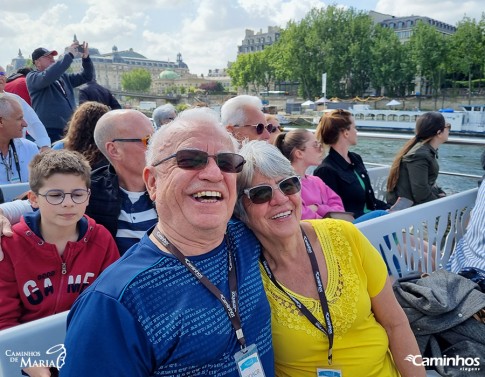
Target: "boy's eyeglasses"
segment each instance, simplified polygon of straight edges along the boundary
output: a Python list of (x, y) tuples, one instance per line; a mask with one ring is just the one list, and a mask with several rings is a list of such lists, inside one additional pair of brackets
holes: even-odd
[(90, 190), (80, 189), (76, 189), (69, 193), (66, 193), (61, 190), (48, 190), (45, 194), (37, 193), (37, 195), (44, 197), (49, 204), (56, 205), (60, 205), (64, 200), (66, 195), (70, 195), (72, 201), (77, 204), (81, 204), (87, 201), (90, 195)]
[(155, 167), (168, 160), (175, 158), (178, 167), (185, 170), (200, 170), (206, 167), (208, 163), (209, 157), (213, 158), (221, 171), (231, 173), (237, 173), (241, 172), (244, 164), (246, 162), (241, 155), (234, 153), (219, 153), (215, 155), (210, 155), (206, 152), (198, 150), (182, 149), (152, 165)]
[[(256, 129), (257, 134), (260, 135), (264, 132), (264, 128), (265, 129), (270, 133), (272, 133), (274, 128), (275, 127), (271, 124), (265, 125), (261, 123), (260, 123), (256, 125), (246, 125), (243, 127), (255, 127)], [(237, 125), (235, 125), (235, 127), (240, 127)]]
[(111, 141), (113, 142), (117, 142), (115, 141), (122, 142), (139, 142), (143, 143), (144, 146), (147, 147), (150, 139), (152, 135), (148, 135), (143, 138), (116, 138)]
[[(264, 184), (245, 189), (244, 192), (248, 197), (252, 203), (257, 204), (262, 204), (271, 201), (273, 197), (274, 193), (274, 188), (270, 185)], [(301, 189), (301, 182), (299, 176), (292, 176), (277, 182), (277, 187), (283, 194), (287, 196), (297, 194)]]

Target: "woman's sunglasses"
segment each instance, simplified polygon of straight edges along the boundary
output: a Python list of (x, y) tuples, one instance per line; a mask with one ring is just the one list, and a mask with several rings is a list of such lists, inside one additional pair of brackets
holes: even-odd
[[(249, 188), (245, 189), (244, 192), (253, 204), (262, 204), (268, 202), (273, 198), (274, 190), (271, 185), (259, 185)], [(293, 195), (301, 191), (301, 182), (299, 176), (291, 176), (277, 183), (277, 187), (285, 196)]]
[(155, 167), (168, 160), (175, 158), (178, 167), (185, 170), (201, 170), (207, 166), (209, 157), (213, 158), (221, 171), (231, 173), (237, 173), (241, 172), (246, 161), (241, 155), (234, 153), (219, 153), (215, 155), (210, 155), (206, 152), (198, 150), (186, 149), (182, 149), (152, 165)]
[[(260, 123), (256, 125), (245, 125), (245, 127), (255, 127), (256, 129), (257, 134), (260, 135), (264, 132), (264, 128), (265, 129), (270, 133), (274, 132), (274, 126), (271, 124), (265, 125), (261, 123)], [(235, 125), (235, 127), (238, 127), (238, 125)]]

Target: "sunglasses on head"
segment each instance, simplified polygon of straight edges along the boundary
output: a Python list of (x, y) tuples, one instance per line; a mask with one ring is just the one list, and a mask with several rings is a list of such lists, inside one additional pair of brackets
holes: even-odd
[(143, 143), (146, 148), (152, 135), (148, 135), (143, 138), (116, 138), (111, 141), (114, 142), (139, 142)]
[[(270, 185), (264, 184), (245, 189), (244, 192), (253, 204), (262, 204), (271, 201), (274, 195), (274, 188)], [(293, 195), (301, 191), (301, 182), (299, 176), (292, 176), (287, 178), (286, 178), (277, 183), (277, 187), (285, 196)]]
[[(245, 125), (245, 127), (255, 127), (256, 129), (257, 134), (260, 135), (264, 132), (264, 128), (265, 129), (270, 133), (274, 132), (274, 128), (272, 124), (265, 125), (261, 123), (260, 123), (256, 125)], [(235, 125), (235, 127), (240, 127), (237, 125)]]
[(237, 173), (241, 172), (246, 161), (244, 159), (240, 154), (225, 152), (214, 155), (210, 155), (206, 152), (198, 150), (186, 149), (182, 149), (152, 165), (155, 167), (168, 160), (175, 158), (178, 167), (187, 170), (200, 170), (206, 167), (208, 163), (209, 157), (214, 158), (217, 165), (222, 172), (233, 173)]

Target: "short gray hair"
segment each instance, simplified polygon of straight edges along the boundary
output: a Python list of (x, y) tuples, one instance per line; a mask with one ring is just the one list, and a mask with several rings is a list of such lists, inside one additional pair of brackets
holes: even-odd
[(224, 126), (231, 125), (241, 125), (245, 122), (246, 118), (245, 109), (249, 107), (255, 108), (262, 111), (262, 103), (260, 98), (254, 96), (246, 95), (239, 95), (228, 100), (222, 105), (221, 110), (221, 121)]
[[(160, 126), (161, 122), (168, 119), (173, 117), (175, 115), (176, 117), (177, 112), (175, 108), (172, 104), (168, 103), (158, 107), (153, 111), (152, 116), (154, 122), (156, 127), (158, 128)], [(172, 120), (174, 119), (169, 119)]]
[(0, 116), (5, 117), (10, 116), (14, 110), (13, 103), (16, 103), (20, 105), (20, 103), (15, 96), (5, 93), (4, 95), (0, 96)]
[(146, 165), (150, 166), (157, 162), (160, 152), (168, 150), (168, 154), (175, 152), (175, 145), (182, 141), (181, 137), (187, 137), (187, 133), (186, 129), (192, 126), (196, 126), (199, 124), (212, 124), (215, 128), (219, 128), (227, 134), (228, 139), (231, 143), (233, 147), (233, 151), (237, 153), (239, 146), (237, 140), (221, 125), (218, 113), (209, 108), (202, 107), (183, 111), (170, 123), (160, 128), (152, 135), (146, 154)]
[(243, 143), (239, 153), (246, 159), (242, 172), (238, 174), (237, 183), (238, 199), (235, 206), (234, 215), (245, 223), (248, 219), (247, 214), (244, 208), (243, 203), (244, 190), (250, 187), (256, 172), (270, 179), (275, 179), (297, 175), (290, 162), (281, 152), (278, 148), (262, 140), (254, 140)]

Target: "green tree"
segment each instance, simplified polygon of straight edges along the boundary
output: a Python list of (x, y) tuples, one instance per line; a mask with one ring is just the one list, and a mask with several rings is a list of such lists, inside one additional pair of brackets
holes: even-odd
[(203, 90), (209, 93), (220, 93), (224, 92), (224, 88), (221, 82), (215, 81), (211, 81), (209, 82), (203, 83), (199, 85), (199, 89)]
[(305, 98), (313, 98), (321, 95), (321, 78), (323, 73), (327, 73), (327, 93), (338, 96), (361, 94), (368, 88), (370, 81), (370, 55), (372, 23), (367, 15), (352, 8), (347, 10), (334, 6), (329, 6), (324, 9), (313, 9), (299, 22), (290, 22), (282, 33), (279, 41), (275, 45), (275, 58), (276, 78), (300, 82), (300, 94)]
[(241, 87), (248, 91), (251, 86), (251, 91), (258, 94), (261, 88), (262, 87), (269, 91), (270, 83), (274, 81), (275, 75), (275, 70), (271, 62), (272, 57), (271, 52), (272, 48), (270, 47), (264, 50), (245, 54), (240, 54), (237, 58), (236, 62), (232, 63), (228, 70), (228, 73), (231, 78), (233, 86)]
[(410, 59), (408, 44), (402, 44), (393, 30), (376, 25), (374, 31), (372, 39), (373, 43), (370, 49), (371, 55), (370, 74), (372, 86), (375, 88), (378, 95), (385, 95), (391, 97), (407, 95), (409, 89), (409, 85), (414, 78), (415, 72), (415, 67)]
[(123, 73), (121, 77), (121, 83), (123, 90), (127, 91), (140, 92), (147, 92), (151, 85), (151, 77), (150, 73), (145, 69), (141, 68), (137, 68), (127, 72)]
[(480, 77), (483, 71), (483, 58), (485, 54), (485, 37), (479, 23), (469, 18), (465, 18), (458, 23), (456, 33), (451, 36), (450, 41), (450, 67), (452, 71), (459, 72), (465, 75), (468, 80), (468, 102), (471, 103), (472, 83), (472, 78), (476, 76)]
[(414, 31), (409, 41), (411, 48), (413, 60), (417, 68), (417, 73), (421, 80), (425, 78), (428, 85), (435, 100), (435, 108), (441, 85), (444, 80), (445, 72), (447, 64), (447, 54), (448, 50), (446, 37), (430, 25), (419, 22)]

